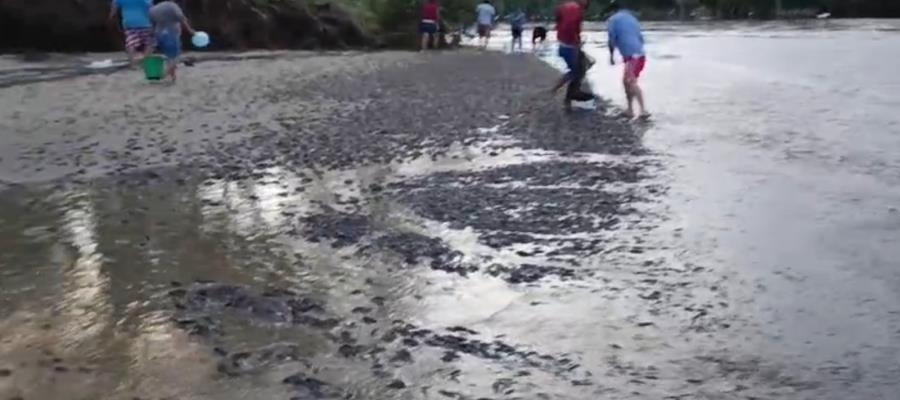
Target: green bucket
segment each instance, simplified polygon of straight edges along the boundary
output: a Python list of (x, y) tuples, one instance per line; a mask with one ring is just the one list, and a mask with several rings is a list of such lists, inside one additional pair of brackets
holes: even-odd
[(160, 80), (164, 77), (165, 69), (165, 59), (158, 55), (150, 55), (144, 59), (143, 66), (145, 74), (146, 79), (151, 80)]

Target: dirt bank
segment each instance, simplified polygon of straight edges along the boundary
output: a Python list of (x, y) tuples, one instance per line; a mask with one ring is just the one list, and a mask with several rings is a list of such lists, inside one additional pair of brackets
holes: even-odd
[[(226, 0), (222, 1), (196, 1), (180, 2), (196, 28), (209, 32), (214, 39), (212, 48), (223, 49), (271, 48), (306, 49), (360, 47), (374, 44), (373, 40), (360, 26), (355, 18), (344, 8), (333, 2), (310, 2), (295, 0), (268, 1), (250, 0)], [(0, 51), (112, 51), (122, 49), (122, 41), (117, 22), (111, 24), (107, 19), (110, 1), (104, 0), (4, 0), (0, 5)]]

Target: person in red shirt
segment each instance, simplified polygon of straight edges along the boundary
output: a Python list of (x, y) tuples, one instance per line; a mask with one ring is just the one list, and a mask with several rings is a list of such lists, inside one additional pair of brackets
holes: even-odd
[(428, 47), (429, 43), (431, 43), (432, 48), (436, 49), (438, 44), (438, 38), (440, 10), (437, 0), (425, 0), (421, 12), (421, 20), (419, 30), (421, 37), (421, 51), (425, 51)]
[(581, 27), (584, 17), (584, 11), (588, 5), (587, 0), (570, 0), (557, 7), (556, 11), (557, 39), (561, 47), (568, 48), (578, 48), (581, 44)]
[(584, 18), (584, 12), (589, 4), (589, 0), (571, 0), (559, 6), (556, 10), (556, 25), (558, 45), (558, 54), (565, 62), (568, 72), (561, 77), (559, 81), (553, 89), (553, 94), (568, 83), (565, 101), (566, 109), (569, 110), (572, 101), (587, 101), (595, 98), (592, 94), (581, 91), (581, 84), (587, 68), (589, 68), (589, 59), (581, 51), (581, 29)]

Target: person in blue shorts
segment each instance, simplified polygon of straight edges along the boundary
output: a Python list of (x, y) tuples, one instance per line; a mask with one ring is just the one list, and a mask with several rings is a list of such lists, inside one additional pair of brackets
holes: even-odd
[(192, 35), (196, 33), (185, 16), (181, 8), (174, 1), (163, 1), (150, 8), (150, 16), (154, 25), (158, 50), (166, 57), (166, 77), (173, 82), (177, 79), (176, 75), (178, 59), (181, 53), (182, 47), (181, 39), (182, 27)]
[(430, 43), (433, 50), (438, 47), (440, 16), (440, 8), (437, 0), (426, 0), (421, 9), (421, 20), (419, 30), (421, 37), (421, 44), (420, 51), (426, 51)]
[(583, 80), (588, 69), (592, 66), (593, 62), (582, 50), (581, 30), (585, 11), (589, 5), (589, 0), (570, 0), (558, 6), (556, 10), (556, 25), (558, 45), (558, 53), (565, 63), (568, 69), (553, 88), (550, 93), (555, 93), (563, 86), (568, 85), (564, 104), (567, 111), (571, 111), (571, 101), (587, 101), (595, 99), (595, 95), (581, 90)]
[(511, 46), (511, 51), (514, 52), (517, 44), (520, 52), (523, 50), (522, 40), (522, 36), (526, 19), (525, 13), (520, 8), (507, 17), (511, 28), (512, 41)]

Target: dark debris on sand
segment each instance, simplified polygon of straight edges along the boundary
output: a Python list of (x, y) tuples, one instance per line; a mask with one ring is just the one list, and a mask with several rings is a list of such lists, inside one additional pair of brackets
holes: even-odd
[[(445, 362), (454, 362), (464, 355), (492, 362), (517, 364), (522, 368), (536, 368), (556, 375), (576, 377), (580, 365), (569, 357), (544, 354), (509, 343), (501, 339), (485, 340), (475, 337), (479, 334), (471, 329), (459, 326), (448, 327), (441, 332), (422, 328), (401, 320), (394, 320), (384, 335), (364, 335), (356, 337), (346, 331), (335, 334), (339, 326), (351, 326), (348, 320), (332, 314), (322, 306), (311, 307), (303, 296), (284, 290), (260, 292), (244, 286), (210, 282), (197, 282), (168, 291), (174, 307), (173, 320), (177, 325), (212, 343), (219, 342), (224, 332), (233, 328), (233, 316), (256, 319), (267, 324), (276, 319), (282, 324), (268, 326), (272, 329), (303, 329), (331, 343), (331, 351), (336, 356), (350, 360), (372, 359), (374, 372), (380, 371), (383, 365), (415, 364), (414, 347), (416, 355), (428, 350)], [(304, 370), (284, 378), (283, 383), (290, 386), (297, 395), (318, 398), (343, 391), (314, 375), (316, 369), (301, 343), (275, 342), (261, 347), (245, 349), (232, 349), (216, 346), (213, 354), (219, 358), (218, 372), (231, 377), (256, 373), (282, 365), (300, 365)], [(298, 317), (285, 321), (281, 310), (303, 316), (315, 315), (319, 318), (328, 318), (336, 322), (328, 327), (311, 325)], [(406, 388), (405, 382), (395, 379), (385, 383), (385, 387), (392, 389)], [(187, 314), (193, 316), (189, 323), (185, 323)], [(197, 331), (197, 326), (206, 326), (202, 331)], [(252, 305), (263, 305), (260, 309)]]
[(487, 272), (493, 276), (501, 276), (508, 282), (513, 284), (532, 283), (548, 276), (554, 276), (562, 280), (575, 278), (575, 270), (569, 268), (528, 264), (519, 265), (519, 266), (510, 268), (498, 264), (490, 266)]
[[(306, 192), (322, 172), (446, 155), (454, 145), (477, 145), (502, 134), (513, 147), (570, 153), (587, 152), (617, 155), (647, 154), (632, 126), (598, 113), (564, 114), (558, 102), (530, 97), (555, 79), (558, 74), (535, 59), (463, 52), (425, 57), (403, 64), (272, 89), (264, 97), (269, 101), (288, 102), (301, 97), (336, 105), (337, 110), (307, 121), (301, 116), (277, 115), (277, 128), (261, 125), (209, 128), (213, 131), (244, 130), (242, 141), (208, 140), (193, 149), (189, 158), (164, 140), (153, 144), (160, 153), (182, 155), (175, 168), (146, 170), (134, 156), (148, 144), (135, 139), (126, 151), (113, 151), (114, 172), (109, 180), (119, 191), (148, 186), (179, 194), (192, 187), (269, 182), (282, 185), (283, 194)], [(360, 183), (357, 193), (304, 215), (285, 209), (285, 233), (363, 255), (390, 255), (402, 261), (402, 269), (422, 266), (475, 279), (480, 272), (496, 276), (513, 285), (538, 284), (548, 277), (565, 281), (579, 278), (579, 269), (539, 262), (492, 266), (493, 260), (472, 261), (442, 238), (383, 224), (368, 206), (378, 201), (397, 203), (419, 217), (446, 224), (450, 229), (473, 229), (482, 243), (496, 249), (525, 243), (544, 248), (541, 257), (590, 255), (606, 250), (604, 241), (591, 235), (617, 227), (623, 218), (638, 213), (635, 204), (646, 201), (647, 193), (631, 187), (649, 174), (641, 163), (546, 160), (540, 162), (461, 172), (443, 172), (406, 179)], [(369, 362), (378, 387), (396, 393), (411, 393), (417, 382), (384, 373), (387, 367), (414, 369), (431, 358), (443, 367), (470, 359), (520, 370), (543, 371), (568, 383), (585, 379), (575, 357), (544, 353), (499, 337), (485, 337), (470, 327), (460, 326), (431, 330), (381, 314), (390, 296), (358, 289), (350, 315), (343, 315), (304, 288), (262, 289), (220, 282), (196, 282), (168, 290), (173, 324), (214, 348), (220, 374), (230, 377), (250, 375), (285, 364), (298, 368), (281, 380), (296, 399), (342, 397), (353, 393), (336, 381), (323, 376), (315, 363), (324, 359), (341, 367)], [(270, 334), (268, 344), (243, 348), (223, 339), (245, 325)], [(315, 337), (325, 343), (315, 360), (300, 343), (284, 342), (281, 333), (288, 330)], [(124, 226), (143, 220), (147, 210), (131, 210), (134, 214), (115, 218)], [(515, 386), (501, 377), (494, 392), (505, 397)], [(297, 182), (278, 182), (275, 168), (292, 172)], [(499, 132), (486, 134), (477, 129), (499, 124), (501, 115), (508, 116)], [(221, 200), (203, 199), (203, 208), (228, 209)], [(450, 398), (470, 398), (460, 393), (441, 389), (434, 391)], [(503, 152), (502, 145), (484, 151)]]
[(343, 247), (359, 243), (361, 239), (370, 233), (371, 228), (369, 219), (363, 215), (332, 212), (333, 213), (311, 215), (302, 219), (303, 225), (305, 228), (305, 234), (311, 241), (316, 242), (327, 240), (335, 247)]

